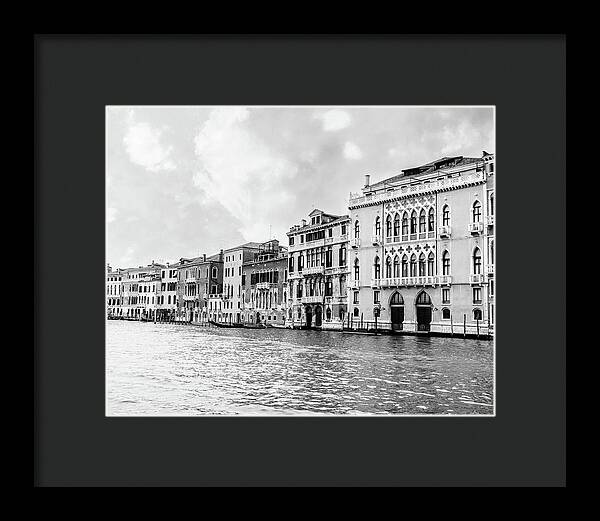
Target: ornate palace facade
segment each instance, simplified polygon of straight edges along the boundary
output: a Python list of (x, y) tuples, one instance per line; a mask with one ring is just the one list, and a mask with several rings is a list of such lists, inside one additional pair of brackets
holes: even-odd
[(401, 174), (371, 185), (368, 175), (361, 194), (351, 194), (349, 205), (351, 223), (349, 264), (352, 272), (349, 291), (350, 309), (354, 320), (378, 321), (380, 327), (396, 330), (447, 333), (486, 334), (493, 329), (494, 317), (494, 155), (485, 153), (480, 158), (448, 157), (417, 167), (403, 170)]

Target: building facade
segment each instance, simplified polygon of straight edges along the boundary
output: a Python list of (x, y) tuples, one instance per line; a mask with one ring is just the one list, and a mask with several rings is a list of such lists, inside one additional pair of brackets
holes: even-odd
[(287, 265), (288, 261), (287, 248), (280, 246), (278, 240), (272, 240), (260, 245), (254, 259), (243, 264), (242, 269), (242, 288), (244, 300), (243, 307), (243, 321), (252, 324), (270, 324), (285, 325), (287, 316)]
[(349, 272), (348, 259), (348, 237), (350, 220), (347, 215), (342, 216), (334, 215), (315, 209), (308, 215), (309, 221), (303, 219), (300, 225), (292, 226), (287, 234), (289, 243), (288, 250), (288, 323), (293, 327), (300, 327), (330, 329), (340, 329), (345, 319), (348, 307), (347, 285)]
[(243, 264), (253, 260), (260, 250), (261, 244), (254, 242), (249, 242), (242, 245), (228, 249), (223, 252), (224, 259), (223, 264), (223, 296), (224, 300), (223, 319), (224, 322), (239, 323), (243, 322), (244, 310), (244, 297), (242, 286)]
[(120, 269), (113, 270), (108, 264), (107, 266), (106, 281), (106, 304), (107, 316), (111, 318), (117, 318), (122, 316), (123, 312), (123, 280), (124, 270)]
[(177, 312), (177, 293), (178, 273), (179, 263), (173, 264), (167, 263), (160, 273), (160, 286), (157, 292), (157, 318), (161, 321), (171, 321), (175, 320)]
[(205, 255), (191, 259), (181, 258), (177, 266), (178, 273), (177, 278), (177, 320), (189, 322), (206, 322), (208, 318), (208, 307), (209, 295), (221, 293), (223, 285), (223, 252), (209, 257)]
[(160, 271), (165, 267), (161, 264), (153, 263), (147, 266), (140, 266), (136, 268), (128, 268), (123, 271), (122, 285), (123, 299), (122, 318), (135, 319), (139, 319), (153, 317), (156, 306), (157, 287), (160, 283)]
[(349, 261), (351, 272), (349, 291), (350, 323), (378, 322), (378, 327), (401, 331), (484, 335), (493, 331), (494, 317), (494, 156), (485, 152), (480, 158), (458, 156), (448, 157), (420, 166), (403, 170), (401, 174), (371, 185), (368, 175), (361, 194), (351, 194), (349, 201), (350, 222)]

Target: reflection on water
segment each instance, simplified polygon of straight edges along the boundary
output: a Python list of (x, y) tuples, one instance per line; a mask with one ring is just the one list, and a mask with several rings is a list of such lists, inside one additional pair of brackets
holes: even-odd
[(414, 414), (493, 414), (493, 343), (489, 341), (403, 336), (370, 336), (317, 331), (218, 329), (181, 325), (115, 321), (108, 321), (106, 329), (107, 415), (205, 415)]

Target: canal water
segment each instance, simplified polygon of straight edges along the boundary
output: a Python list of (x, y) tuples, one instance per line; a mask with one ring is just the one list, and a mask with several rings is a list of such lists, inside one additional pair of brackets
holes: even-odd
[(270, 415), (360, 415), (382, 414), (489, 415), (493, 415), (493, 342), (467, 339), (405, 336), (371, 336), (330, 332), (272, 329), (224, 329), (172, 324), (159, 324), (110, 320), (106, 326), (106, 415), (111, 416)]

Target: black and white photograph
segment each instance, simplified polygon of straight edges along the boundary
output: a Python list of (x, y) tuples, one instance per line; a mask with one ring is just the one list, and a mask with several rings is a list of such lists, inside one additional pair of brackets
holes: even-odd
[(106, 416), (458, 416), (495, 416), (496, 261), (496, 165), (495, 106), (361, 106), (357, 105), (303, 106), (187, 106), (107, 105), (106, 110)]

